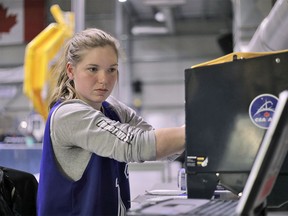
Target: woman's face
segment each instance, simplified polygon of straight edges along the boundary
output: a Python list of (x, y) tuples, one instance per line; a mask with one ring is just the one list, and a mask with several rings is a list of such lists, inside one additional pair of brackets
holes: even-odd
[(100, 110), (103, 101), (105, 101), (111, 93), (117, 80), (118, 72), (118, 57), (114, 50), (111, 46), (106, 46), (104, 47), (99, 47), (88, 50), (84, 53), (82, 60), (75, 67), (70, 63), (67, 64), (67, 73), (68, 77), (74, 81), (75, 89), (78, 97), (82, 100), (89, 104), (96, 109)]

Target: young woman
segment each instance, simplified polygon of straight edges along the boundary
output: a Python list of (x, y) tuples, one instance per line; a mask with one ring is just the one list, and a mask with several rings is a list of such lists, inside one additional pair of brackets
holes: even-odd
[(130, 200), (129, 183), (127, 167), (127, 162), (141, 162), (162, 159), (184, 151), (185, 127), (156, 129), (147, 123), (131, 109), (110, 95), (118, 79), (118, 43), (114, 37), (99, 29), (87, 29), (78, 33), (66, 44), (63, 56), (55, 70), (59, 75), (57, 85), (50, 104), (50, 111), (45, 130), (37, 202), (38, 215), (125, 215), (126, 210), (130, 208)]

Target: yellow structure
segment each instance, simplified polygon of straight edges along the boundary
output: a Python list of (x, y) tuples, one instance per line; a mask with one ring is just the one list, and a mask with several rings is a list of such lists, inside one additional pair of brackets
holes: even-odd
[(24, 69), (24, 81), (23, 92), (32, 102), (34, 110), (43, 116), (44, 119), (46, 119), (48, 115), (48, 110), (47, 99), (49, 85), (51, 88), (51, 78), (49, 82), (49, 76), (51, 73), (51, 67), (50, 65), (52, 61), (57, 55), (63, 46), (66, 40), (72, 36), (74, 32), (74, 14), (71, 12), (63, 12), (58, 5), (53, 5), (50, 9), (53, 16), (57, 23), (52, 23), (49, 25), (27, 45), (25, 50)]
[(220, 64), (228, 62), (232, 62), (234, 60), (246, 59), (258, 57), (274, 54), (287, 52), (288, 50), (278, 50), (280, 51), (262, 52), (234, 52), (218, 58), (213, 60), (198, 64), (191, 67), (192, 68), (193, 68), (212, 65), (216, 64)]

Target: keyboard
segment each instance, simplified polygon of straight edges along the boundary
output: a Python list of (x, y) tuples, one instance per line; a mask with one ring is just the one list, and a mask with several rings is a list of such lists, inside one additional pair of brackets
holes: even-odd
[(198, 216), (203, 215), (224, 216), (226, 215), (231, 216), (235, 211), (235, 209), (238, 203), (238, 200), (212, 200), (207, 203), (195, 209), (190, 212), (187, 212), (188, 215), (193, 215)]

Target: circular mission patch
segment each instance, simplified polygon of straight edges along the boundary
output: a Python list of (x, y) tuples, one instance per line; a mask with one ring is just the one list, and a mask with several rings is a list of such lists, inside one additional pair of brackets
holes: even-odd
[(267, 129), (269, 126), (271, 121), (278, 101), (277, 97), (271, 94), (262, 94), (253, 99), (249, 107), (249, 115), (252, 122), (258, 127), (263, 129)]

